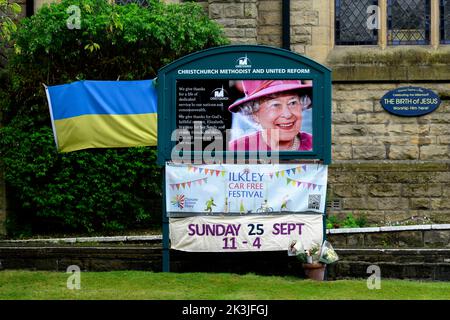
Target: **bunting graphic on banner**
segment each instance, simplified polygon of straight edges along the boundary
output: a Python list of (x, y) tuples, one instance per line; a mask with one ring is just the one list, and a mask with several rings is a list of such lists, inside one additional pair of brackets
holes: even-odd
[(286, 178), (287, 184), (288, 185), (290, 185), (307, 189), (310, 189), (315, 190), (317, 187), (320, 192), (323, 187), (323, 185), (321, 185), (309, 182), (295, 180), (290, 178)]
[[(197, 172), (201, 174), (218, 177), (220, 175), (224, 178), (227, 172), (227, 171), (223, 170), (219, 170), (207, 168), (204, 168), (199, 166), (187, 165), (187, 169), (188, 171), (193, 173), (197, 173)], [(291, 174), (294, 175), (298, 173), (298, 174), (302, 172), (306, 172), (306, 165), (302, 165), (304, 166), (298, 166), (283, 170), (282, 170), (266, 173), (263, 175), (269, 176), (272, 180), (274, 175), (278, 178), (279, 177), (285, 177), (285, 175), (290, 176)]]
[(196, 173), (197, 171), (200, 173), (204, 172), (203, 173), (203, 174), (213, 176), (214, 174), (217, 178), (220, 174), (223, 178), (225, 176), (226, 172), (227, 171), (221, 170), (209, 169), (196, 166), (188, 165), (187, 168), (189, 172), (191, 172)]
[(291, 174), (294, 175), (297, 173), (299, 173), (303, 170), (304, 171), (306, 171), (306, 166), (297, 166), (295, 167), (283, 170), (267, 173), (265, 174), (268, 175), (272, 180), (274, 175), (278, 178), (279, 176), (284, 177), (286, 173), (289, 177)]
[(178, 183), (173, 183), (169, 184), (171, 189), (174, 190), (176, 189), (179, 190), (181, 186), (181, 188), (186, 189), (186, 185), (188, 189), (191, 188), (192, 185), (201, 185), (207, 183), (207, 178), (203, 178), (201, 179), (197, 179), (195, 180)]

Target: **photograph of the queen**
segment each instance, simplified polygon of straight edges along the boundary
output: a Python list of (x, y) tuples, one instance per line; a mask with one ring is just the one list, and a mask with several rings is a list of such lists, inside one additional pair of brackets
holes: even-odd
[(312, 81), (290, 80), (241, 80), (234, 83), (235, 88), (245, 95), (229, 106), (228, 110), (234, 114), (232, 128), (233, 136), (228, 146), (230, 151), (255, 151), (262, 150), (285, 151), (311, 151), (313, 144), (312, 134), (304, 130), (303, 125), (305, 113), (308, 113), (308, 122), (310, 126), (312, 112), (308, 109), (312, 108)]

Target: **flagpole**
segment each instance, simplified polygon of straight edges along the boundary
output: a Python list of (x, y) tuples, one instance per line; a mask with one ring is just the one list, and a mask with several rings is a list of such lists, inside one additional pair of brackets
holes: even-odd
[(59, 150), (57, 135), (54, 119), (52, 103), (51, 102), (50, 94), (48, 90), (48, 86), (46, 84), (42, 83), (45, 89), (46, 95), (48, 102), (49, 109), (51, 121), (52, 128), (54, 139), (54, 140), (57, 150)]

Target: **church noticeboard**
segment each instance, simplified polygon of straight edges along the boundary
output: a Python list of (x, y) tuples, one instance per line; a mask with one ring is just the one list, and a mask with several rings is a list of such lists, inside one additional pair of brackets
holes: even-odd
[[(286, 251), (293, 241), (301, 242), (305, 247), (323, 243), (324, 235), (324, 223), (327, 177), (327, 166), (331, 161), (331, 73), (329, 69), (303, 56), (278, 48), (248, 45), (218, 47), (191, 54), (164, 67), (158, 72), (158, 162), (165, 167), (164, 184), (163, 242), (165, 255), (171, 249), (193, 252)], [(168, 265), (163, 263), (164, 270), (168, 270)]]
[[(165, 161), (172, 161), (176, 145), (185, 155), (192, 155), (198, 163), (204, 162), (199, 154), (210, 148), (222, 156), (221, 162), (225, 162), (238, 154), (254, 155), (256, 159), (261, 151), (278, 151), (280, 159), (317, 159), (328, 165), (331, 159), (331, 77), (329, 69), (307, 58), (285, 50), (263, 46), (226, 46), (206, 50), (185, 57), (161, 69), (158, 75), (159, 106), (158, 113), (158, 161), (162, 166)], [(295, 99), (289, 102), (297, 112), (283, 118), (274, 116), (278, 107), (274, 103), (264, 111), (258, 108), (263, 98), (279, 95), (288, 92), (295, 93)], [(183, 139), (183, 132), (190, 138)], [(216, 138), (220, 132), (221, 140)]]

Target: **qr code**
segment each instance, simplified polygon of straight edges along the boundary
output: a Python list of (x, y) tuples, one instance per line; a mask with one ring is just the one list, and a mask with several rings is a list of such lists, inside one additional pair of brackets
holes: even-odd
[(320, 194), (317, 194), (313, 195), (309, 195), (308, 205), (308, 209), (315, 210), (319, 210), (320, 208), (320, 204), (321, 196)]

